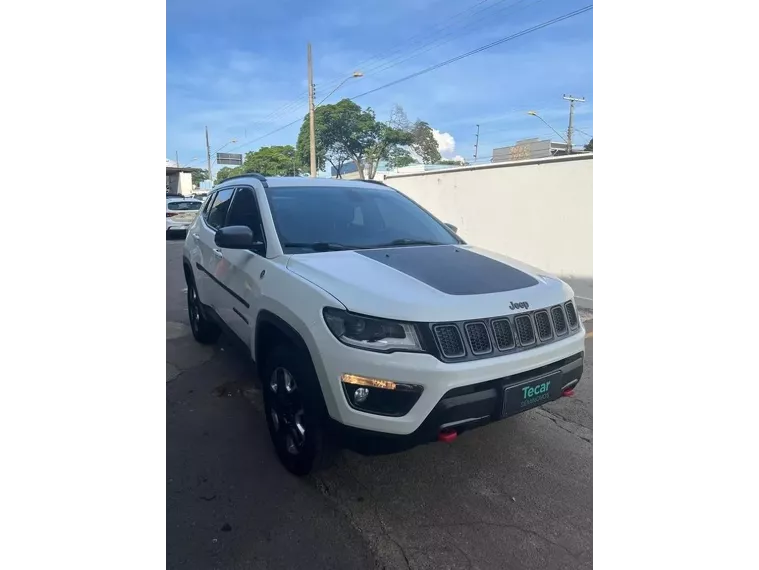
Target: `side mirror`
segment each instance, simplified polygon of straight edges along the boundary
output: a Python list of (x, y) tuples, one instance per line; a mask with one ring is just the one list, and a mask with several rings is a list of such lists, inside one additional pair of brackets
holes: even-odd
[(445, 223), (445, 225), (455, 233), (457, 233), (458, 229), (457, 227), (452, 224), (448, 223)]
[(263, 242), (255, 241), (252, 230), (246, 226), (229, 226), (217, 230), (214, 240), (216, 245), (222, 248), (244, 250), (251, 250), (260, 255), (265, 255), (265, 245)]

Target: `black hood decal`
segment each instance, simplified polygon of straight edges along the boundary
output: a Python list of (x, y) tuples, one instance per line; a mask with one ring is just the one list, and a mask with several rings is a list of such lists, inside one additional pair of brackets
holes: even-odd
[(444, 293), (452, 295), (475, 295), (510, 291), (529, 287), (539, 284), (535, 278), (515, 268), (490, 258), (456, 246), (407, 246), (394, 248), (354, 251), (359, 254), (381, 263), (418, 280)]

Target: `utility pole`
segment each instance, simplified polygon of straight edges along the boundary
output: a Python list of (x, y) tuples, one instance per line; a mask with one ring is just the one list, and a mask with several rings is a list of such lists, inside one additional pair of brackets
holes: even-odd
[(474, 148), (474, 163), (476, 163), (478, 154), (478, 143), (479, 137), (480, 125), (479, 124), (475, 126), (477, 126), (476, 141)]
[(308, 70), (309, 102), (310, 139), (310, 173), (311, 177), (316, 177), (316, 152), (315, 129), (314, 87), (313, 79), (312, 56), (311, 45), (309, 42), (307, 48)]
[(176, 165), (177, 167), (181, 166), (179, 164), (178, 154), (178, 151), (175, 151)]
[(207, 156), (208, 174), (212, 187), (213, 185), (213, 179), (211, 167), (211, 154), (210, 147), (208, 129), (206, 125), (205, 130), (206, 143), (207, 151)]
[(565, 94), (562, 99), (569, 101), (570, 103), (569, 120), (567, 132), (567, 154), (572, 154), (573, 117), (574, 109), (574, 102), (585, 102), (585, 98), (574, 97), (570, 95)]

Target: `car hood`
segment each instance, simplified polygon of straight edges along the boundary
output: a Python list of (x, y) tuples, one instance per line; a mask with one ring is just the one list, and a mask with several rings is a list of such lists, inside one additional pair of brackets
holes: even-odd
[(512, 309), (510, 303), (527, 303), (530, 310), (561, 303), (574, 295), (568, 285), (544, 272), (513, 259), (473, 246), (446, 246), (412, 246), (366, 250), (355, 250), (291, 255), (287, 265), (289, 270), (328, 292), (351, 312), (399, 320), (433, 322), (485, 318), (525, 311), (524, 306)]

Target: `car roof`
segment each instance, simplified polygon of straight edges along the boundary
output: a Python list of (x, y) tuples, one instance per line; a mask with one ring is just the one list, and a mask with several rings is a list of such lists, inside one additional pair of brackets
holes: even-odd
[(202, 201), (194, 198), (190, 198), (170, 197), (172, 198), (167, 198), (166, 202), (198, 202), (202, 203)]
[[(358, 179), (350, 180), (342, 179), (322, 178), (300, 177), (294, 176), (284, 177), (269, 177), (265, 178), (265, 185), (272, 189), (281, 188), (289, 188), (298, 187), (306, 189), (316, 187), (323, 187), (344, 188), (347, 186), (379, 190), (385, 190), (392, 191), (393, 189), (378, 181), (367, 181)], [(244, 183), (246, 179), (261, 181), (262, 176), (252, 174), (249, 176), (242, 175), (229, 179), (231, 184), (227, 185), (227, 180), (223, 181), (218, 187), (227, 186)]]

